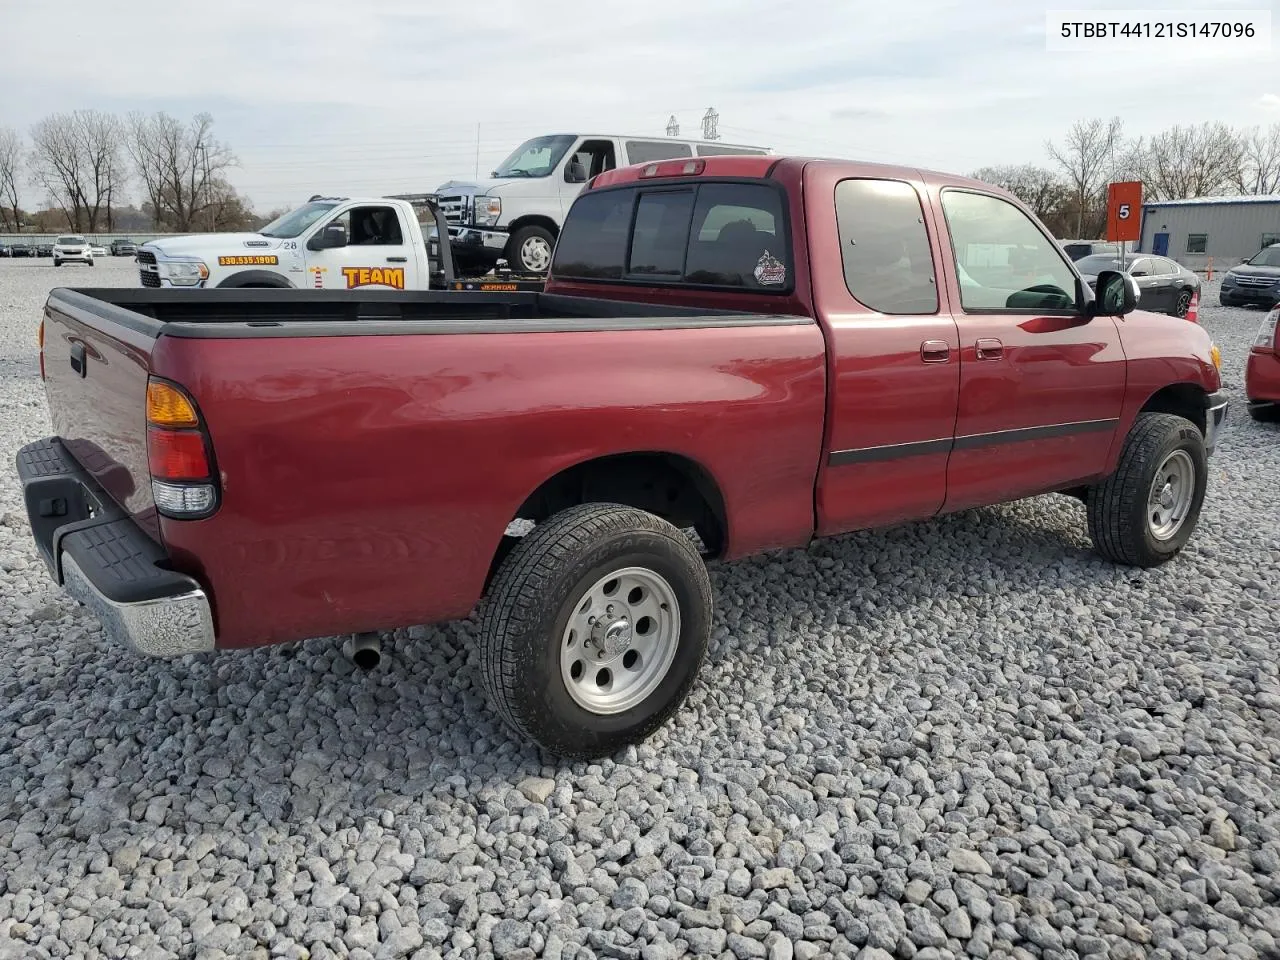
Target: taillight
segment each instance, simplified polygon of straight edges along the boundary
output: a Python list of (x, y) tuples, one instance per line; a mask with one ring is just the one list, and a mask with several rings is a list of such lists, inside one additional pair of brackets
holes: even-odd
[(685, 160), (676, 159), (647, 164), (640, 172), (640, 177), (647, 178), (662, 176), (689, 176), (701, 174), (705, 167), (705, 161), (700, 159), (696, 160)]
[(216, 505), (218, 492), (209, 439), (195, 403), (179, 386), (152, 377), (147, 386), (146, 407), (148, 460), (154, 500), (159, 513), (174, 518), (189, 519), (209, 515)]
[(1280, 307), (1272, 309), (1264, 319), (1259, 330), (1253, 346), (1266, 349), (1274, 349), (1277, 326), (1277, 320), (1280, 316)]
[(46, 379), (45, 366), (44, 345), (45, 335), (45, 322), (43, 316), (39, 322), (38, 333), (39, 363), (40, 375), (43, 382)]

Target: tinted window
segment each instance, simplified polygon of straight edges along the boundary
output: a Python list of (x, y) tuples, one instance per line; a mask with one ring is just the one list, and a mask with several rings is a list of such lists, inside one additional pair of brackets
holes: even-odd
[(1167, 276), (1176, 275), (1180, 273), (1180, 267), (1176, 262), (1162, 258), (1152, 258), (1160, 275)]
[(791, 287), (791, 259), (780, 193), (771, 187), (749, 184), (709, 183), (665, 191), (653, 184), (581, 194), (571, 209), (557, 245), (552, 273), (563, 278), (622, 280), (633, 206), (637, 216), (627, 279), (644, 280), (650, 276), (665, 283), (682, 283), (783, 292)]
[(694, 212), (684, 280), (691, 283), (780, 291), (791, 287), (789, 242), (784, 226), (781, 194), (770, 187), (748, 184), (711, 183), (699, 186)]
[(1189, 254), (1202, 254), (1206, 253), (1207, 247), (1207, 234), (1189, 234), (1187, 240), (1186, 252)]
[(689, 234), (694, 195), (692, 189), (676, 192), (649, 192), (641, 195), (636, 212), (628, 273), (679, 278), (684, 272), (685, 247)]
[(689, 144), (673, 143), (658, 141), (627, 141), (626, 146), (629, 163), (633, 164), (650, 162), (668, 159), (692, 156), (692, 150)]
[(741, 155), (764, 155), (766, 151), (758, 149), (742, 148), (738, 148), (727, 146), (723, 146), (700, 144), (696, 147), (698, 156)]
[(1078, 261), (1082, 258), (1089, 256), (1093, 250), (1090, 244), (1078, 244), (1068, 244), (1064, 246), (1064, 250), (1073, 261)]
[(1019, 208), (998, 197), (950, 189), (942, 193), (942, 204), (951, 240), (960, 285), (961, 303), (967, 312), (1013, 309), (1044, 310), (1069, 310), (1075, 307), (1076, 277), (1067, 264), (1058, 245), (1045, 236)]
[(559, 276), (589, 279), (621, 279), (635, 191), (630, 190), (586, 192), (579, 195), (566, 219), (556, 246), (553, 272)]
[(1118, 257), (1112, 256), (1087, 256), (1075, 262), (1075, 266), (1082, 274), (1091, 275), (1096, 275), (1104, 270), (1120, 270), (1120, 265)]
[(835, 191), (836, 212), (846, 284), (855, 299), (872, 309), (887, 314), (927, 314), (937, 312), (938, 301), (933, 262), (920, 201), (914, 189), (903, 181), (867, 180), (841, 180)]
[(1129, 271), (1132, 274), (1141, 274), (1147, 276), (1152, 276), (1157, 274), (1156, 264), (1150, 258), (1140, 258), (1130, 262)]

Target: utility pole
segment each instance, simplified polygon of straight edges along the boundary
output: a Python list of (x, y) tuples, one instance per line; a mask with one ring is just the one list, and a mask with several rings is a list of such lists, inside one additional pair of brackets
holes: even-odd
[(480, 154), (480, 123), (477, 123), (476, 128), (475, 164), (475, 171), (474, 175), (476, 179), (479, 179), (480, 166), (479, 162)]
[(707, 140), (715, 140), (719, 139), (717, 127), (719, 116), (717, 112), (710, 106), (702, 118), (703, 138)]

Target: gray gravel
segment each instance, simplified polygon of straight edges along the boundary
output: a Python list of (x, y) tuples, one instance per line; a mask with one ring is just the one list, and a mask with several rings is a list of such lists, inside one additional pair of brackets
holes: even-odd
[[(17, 447), (49, 430), (35, 362), (35, 320), (56, 273), (48, 265), (0, 260), (0, 637), (9, 665), (0, 677), (0, 957), (249, 957), (768, 958), (1202, 958), (1280, 957), (1280, 685), (1276, 610), (1280, 564), (1280, 429), (1253, 425), (1238, 406), (1213, 464), (1212, 488), (1200, 531), (1181, 560), (1153, 572), (1114, 568), (1090, 552), (1079, 503), (1053, 496), (835, 540), (714, 570), (718, 617), (709, 665), (685, 709), (647, 744), (603, 763), (555, 766), (507, 736), (481, 698), (471, 623), (399, 632), (392, 657), (372, 675), (355, 674), (335, 640), (171, 663), (137, 660), (105, 644), (93, 620), (53, 589), (32, 549), (10, 463)], [(1240, 402), (1244, 356), (1262, 314), (1203, 306), (1202, 319), (1224, 349), (1226, 388)], [(58, 271), (60, 282), (133, 285), (131, 260)]]

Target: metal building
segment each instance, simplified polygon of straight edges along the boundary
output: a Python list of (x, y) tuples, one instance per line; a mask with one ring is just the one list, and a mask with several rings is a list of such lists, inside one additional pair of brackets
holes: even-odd
[(1169, 257), (1193, 270), (1205, 270), (1211, 257), (1215, 271), (1224, 269), (1251, 257), (1264, 246), (1280, 241), (1280, 195), (1209, 197), (1144, 203), (1139, 250)]

